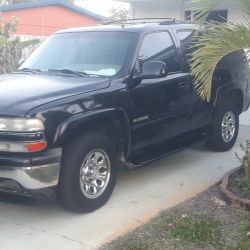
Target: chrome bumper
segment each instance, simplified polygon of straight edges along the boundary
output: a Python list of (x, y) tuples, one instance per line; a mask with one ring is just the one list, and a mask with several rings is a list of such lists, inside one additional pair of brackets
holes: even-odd
[[(40, 189), (56, 186), (58, 184), (60, 169), (60, 163), (55, 163), (51, 164), (38, 166), (26, 167), (16, 167), (16, 168), (5, 166), (1, 166), (0, 173), (0, 180), (3, 180), (3, 182), (0, 181), (0, 189), (7, 189), (10, 191), (11, 188), (9, 184), (7, 185), (5, 184), (11, 182), (19, 184), (21, 188), (29, 190)], [(18, 191), (17, 189), (12, 191)]]

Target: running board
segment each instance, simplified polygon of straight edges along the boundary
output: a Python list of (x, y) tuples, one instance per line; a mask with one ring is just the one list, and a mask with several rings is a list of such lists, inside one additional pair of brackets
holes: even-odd
[[(180, 140), (179, 143), (172, 143), (173, 139), (164, 144), (161, 144), (161, 146), (155, 147), (153, 151), (156, 153), (152, 153), (152, 149), (150, 150), (146, 150), (139, 154), (132, 157), (129, 160), (126, 164), (129, 169), (133, 169), (140, 168), (153, 162), (174, 154), (178, 152), (186, 149), (199, 143), (201, 143), (209, 139), (210, 135), (203, 133), (198, 136), (194, 136), (185, 138), (185, 140)], [(175, 138), (176, 141), (180, 138)], [(148, 157), (142, 157), (146, 155)]]

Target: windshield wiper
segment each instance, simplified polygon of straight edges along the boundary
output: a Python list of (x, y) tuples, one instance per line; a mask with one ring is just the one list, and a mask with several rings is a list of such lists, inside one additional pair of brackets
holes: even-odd
[(39, 69), (26, 68), (22, 68), (15, 71), (17, 72), (21, 72), (34, 73), (38, 73), (43, 72)]
[(80, 77), (85, 77), (90, 75), (84, 72), (76, 71), (75, 71), (68, 69), (48, 69), (49, 72), (60, 73), (66, 74), (73, 75)]

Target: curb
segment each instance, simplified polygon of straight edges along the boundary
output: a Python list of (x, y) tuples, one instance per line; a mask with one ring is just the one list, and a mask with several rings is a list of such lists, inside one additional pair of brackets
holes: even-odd
[(250, 200), (238, 197), (237, 195), (231, 192), (228, 188), (229, 179), (232, 174), (240, 170), (243, 167), (239, 167), (235, 169), (234, 169), (229, 172), (224, 176), (220, 185), (220, 189), (223, 194), (233, 203), (240, 206), (241, 207), (246, 210), (250, 210)]

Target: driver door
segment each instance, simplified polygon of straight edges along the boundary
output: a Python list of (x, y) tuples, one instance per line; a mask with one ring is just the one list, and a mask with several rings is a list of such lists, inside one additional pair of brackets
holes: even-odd
[(148, 34), (144, 37), (138, 57), (138, 63), (141, 70), (143, 63), (150, 61), (162, 61), (166, 63), (168, 71), (168, 75), (164, 78), (152, 79), (145, 79), (130, 92), (133, 103), (132, 119), (131, 124), (133, 131), (132, 139), (133, 151), (137, 151), (144, 148), (164, 141), (170, 138), (181, 134), (190, 130), (191, 110), (191, 99), (192, 87), (190, 74), (182, 72), (178, 54), (170, 33), (166, 31), (162, 32), (157, 32)]

